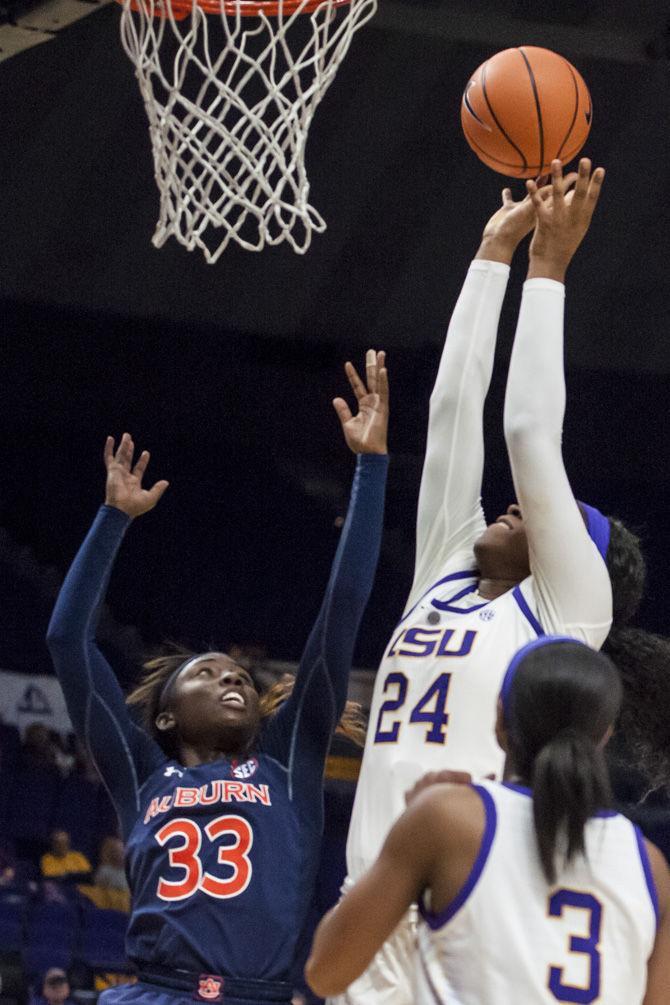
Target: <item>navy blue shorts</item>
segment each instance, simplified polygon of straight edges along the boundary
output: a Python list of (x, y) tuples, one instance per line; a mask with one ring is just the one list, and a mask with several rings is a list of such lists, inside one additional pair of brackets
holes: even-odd
[(227, 981), (223, 978), (223, 987), (217, 985), (216, 980), (206, 979), (191, 992), (139, 981), (135, 984), (121, 985), (105, 990), (99, 998), (100, 1005), (192, 1005), (196, 1002), (205, 1003), (209, 1002), (214, 1005), (291, 1005), (291, 992), (287, 986), (279, 990), (276, 985), (265, 986), (263, 981)]

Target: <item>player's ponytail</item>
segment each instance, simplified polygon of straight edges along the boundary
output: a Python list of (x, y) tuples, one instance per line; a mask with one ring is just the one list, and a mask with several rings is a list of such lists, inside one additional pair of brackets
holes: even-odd
[(559, 846), (564, 854), (566, 863), (585, 851), (584, 829), (587, 822), (596, 812), (611, 805), (612, 795), (607, 768), (603, 752), (591, 738), (584, 733), (569, 727), (558, 732), (539, 752), (532, 765), (531, 784), (533, 795), (533, 811), (535, 830), (542, 868), (548, 883), (554, 883), (556, 879), (556, 864)]
[(612, 796), (602, 745), (618, 713), (621, 700), (621, 684), (617, 669), (608, 657), (572, 639), (544, 637), (525, 647), (514, 657), (506, 675), (501, 695), (508, 754), (508, 765), (515, 776), (532, 788), (534, 822), (541, 865), (548, 882), (555, 882), (558, 868), (585, 851), (584, 828), (594, 814), (611, 806)]

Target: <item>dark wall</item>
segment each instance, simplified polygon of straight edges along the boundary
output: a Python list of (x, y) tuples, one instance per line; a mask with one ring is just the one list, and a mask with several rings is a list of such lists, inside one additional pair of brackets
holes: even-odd
[[(167, 477), (172, 485), (157, 510), (132, 526), (119, 558), (109, 596), (118, 620), (138, 626), (147, 642), (169, 636), (199, 643), (262, 640), (276, 656), (297, 657), (318, 607), (337, 539), (336, 519), (345, 510), (353, 459), (343, 445), (329, 400), (344, 389), (340, 369), (344, 348), (292, 340), (235, 338), (204, 331), (188, 335), (176, 326), (22, 308), (12, 310), (3, 358), (0, 523), (41, 562), (65, 571), (101, 499), (104, 479), (101, 456), (105, 434), (132, 430), (138, 445), (152, 448), (151, 477)], [(643, 620), (648, 627), (667, 630), (664, 572), (670, 557), (670, 487), (668, 478), (670, 378), (570, 370), (564, 452), (576, 493), (641, 528), (648, 547), (652, 577)], [(393, 452), (383, 554), (373, 600), (361, 634), (358, 661), (373, 666), (402, 608), (411, 581), (414, 519), (430, 389), (438, 360), (439, 348), (427, 345), (391, 350)], [(487, 407), (487, 472), (484, 497), (489, 515), (495, 517), (513, 497), (501, 428), (502, 404), (512, 316), (508, 311), (493, 389)], [(25, 629), (42, 637), (48, 603), (39, 621)], [(353, 337), (349, 345), (360, 358), (363, 345)], [(15, 650), (4, 658), (22, 662), (25, 654)]]
[[(482, 166), (466, 146), (459, 125), (459, 97), (471, 71), (498, 47), (494, 36), (484, 45), (394, 31), (373, 20), (359, 35), (315, 118), (307, 150), (313, 200), (330, 225), (303, 259), (284, 247), (254, 255), (231, 246), (216, 266), (208, 267), (198, 253), (187, 253), (172, 241), (160, 252), (149, 244), (158, 210), (146, 121), (136, 80), (118, 39), (119, 8), (112, 4), (59, 34), (54, 40), (0, 64), (0, 219), (0, 293), (7, 297), (217, 326), (229, 331), (296, 338), (349, 339), (352, 333), (391, 345), (440, 340), (466, 263), (476, 246), (481, 226), (498, 199), (502, 179)], [(571, 280), (570, 298), (575, 307), (569, 337), (570, 359), (580, 366), (670, 371), (670, 341), (666, 338), (670, 304), (667, 124), (670, 119), (670, 90), (666, 58), (625, 63), (579, 56), (576, 60), (594, 95), (594, 126), (586, 151), (609, 171), (601, 209)], [(552, 45), (552, 27), (548, 22), (518, 41)]]

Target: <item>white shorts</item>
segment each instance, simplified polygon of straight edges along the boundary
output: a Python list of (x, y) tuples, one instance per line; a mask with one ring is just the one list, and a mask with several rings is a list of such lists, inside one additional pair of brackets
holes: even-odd
[[(351, 985), (343, 995), (328, 999), (328, 1005), (414, 1005), (413, 989), (414, 985), (414, 970), (416, 963), (416, 933), (418, 913), (416, 907), (412, 907), (409, 912), (377, 954), (365, 973)], [(346, 880), (343, 889), (344, 893), (352, 883)]]

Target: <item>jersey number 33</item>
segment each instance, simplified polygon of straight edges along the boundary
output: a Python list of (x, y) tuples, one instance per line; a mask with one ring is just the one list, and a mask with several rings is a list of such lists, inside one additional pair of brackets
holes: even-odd
[[(253, 831), (248, 821), (234, 814), (221, 816), (211, 821), (203, 828), (194, 820), (187, 818), (179, 818), (169, 821), (156, 832), (155, 838), (159, 845), (168, 847), (168, 857), (170, 868), (183, 870), (183, 876), (178, 880), (159, 879), (156, 892), (158, 897), (165, 901), (184, 900), (199, 891), (218, 899), (226, 899), (240, 895), (249, 885), (252, 875), (252, 864), (249, 858), (249, 852), (253, 843)], [(219, 844), (216, 862), (227, 869), (228, 876), (216, 876), (205, 870), (200, 853), (204, 842)]]

